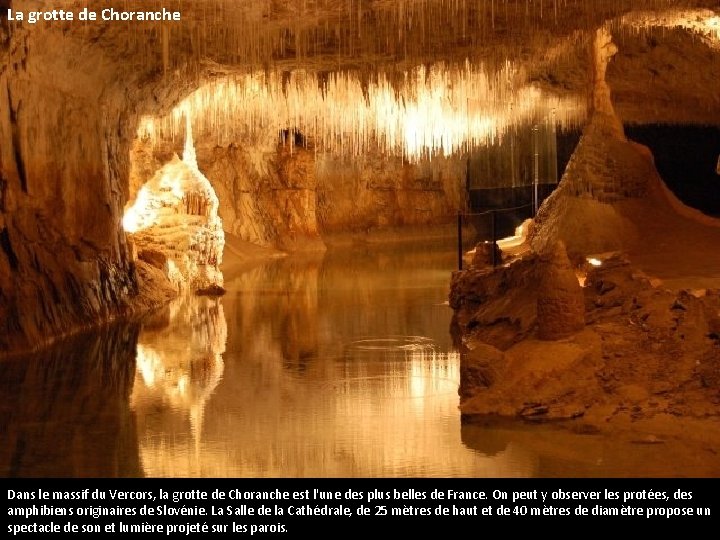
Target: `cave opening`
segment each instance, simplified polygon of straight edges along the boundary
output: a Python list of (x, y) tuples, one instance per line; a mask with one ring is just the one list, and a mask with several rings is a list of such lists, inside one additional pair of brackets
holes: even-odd
[(297, 147), (307, 147), (307, 139), (305, 135), (300, 131), (296, 129), (285, 128), (279, 132), (279, 136), (280, 142), (284, 145), (289, 145)]

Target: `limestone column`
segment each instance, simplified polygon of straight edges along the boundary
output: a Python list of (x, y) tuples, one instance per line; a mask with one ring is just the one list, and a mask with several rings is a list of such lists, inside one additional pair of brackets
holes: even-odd
[(611, 98), (611, 91), (606, 79), (607, 68), (613, 56), (618, 52), (618, 48), (612, 41), (612, 37), (606, 26), (596, 30), (591, 45), (589, 103), (588, 111), (591, 124), (597, 125), (610, 134), (622, 140), (626, 140), (623, 127), (614, 109)]

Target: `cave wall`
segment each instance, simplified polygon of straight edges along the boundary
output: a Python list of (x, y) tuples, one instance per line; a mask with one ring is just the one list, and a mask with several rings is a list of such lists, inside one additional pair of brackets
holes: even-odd
[(216, 147), (201, 145), (198, 148), (198, 161), (201, 169), (211, 182), (217, 194), (220, 204), (219, 212), (226, 232), (233, 234), (246, 241), (263, 246), (272, 246), (276, 237), (276, 233), (271, 226), (272, 220), (260, 203), (259, 192), (269, 188), (272, 166), (270, 162), (271, 154), (260, 151), (256, 154), (257, 160), (253, 160), (251, 155), (238, 146)]
[(87, 74), (73, 70), (72, 55), (60, 58), (61, 45), (72, 50), (72, 43), (58, 43), (62, 36), (16, 31), (13, 40), (5, 43), (5, 61), (0, 64), (0, 203), (0, 354), (11, 349), (31, 349), (46, 343), (52, 337), (95, 322), (114, 312), (121, 311), (137, 287), (123, 232), (120, 227), (124, 195), (123, 184), (126, 178), (127, 154), (118, 150), (127, 125), (118, 109), (102, 99), (102, 81), (87, 85)]
[(620, 52), (608, 68), (607, 75), (609, 83), (613, 90), (613, 101), (618, 115), (625, 124), (696, 124), (701, 125), (720, 124), (720, 94), (717, 89), (720, 78), (720, 39), (713, 42), (678, 28), (656, 28), (638, 32), (616, 32), (614, 38)]
[(446, 223), (453, 220), (458, 208), (465, 176), (465, 162), (460, 159), (438, 159), (433, 164), (415, 165), (377, 155), (364, 156), (361, 161), (352, 163), (323, 154), (316, 154), (311, 147), (278, 145), (264, 147), (237, 145), (226, 147), (199, 146), (198, 159), (201, 168), (214, 185), (220, 201), (220, 213), (227, 231), (249, 242), (288, 251), (312, 250), (323, 246), (323, 237), (343, 233), (365, 233), (371, 230)]
[[(199, 169), (210, 181), (219, 200), (219, 213), (225, 231), (243, 241), (259, 246), (289, 251), (312, 251), (326, 249), (319, 234), (316, 212), (316, 183), (313, 151), (300, 146), (291, 149), (269, 134), (261, 140), (245, 141), (225, 146), (219, 146), (207, 141), (196, 140), (196, 150)], [(133, 143), (131, 152), (130, 199), (134, 198), (139, 188), (161, 167), (181, 151), (176, 141), (162, 141), (153, 145), (150, 141), (138, 138)]]
[(430, 163), (411, 164), (399, 158), (390, 158), (379, 155), (368, 155), (353, 163), (328, 156), (320, 157), (317, 166), (318, 196), (318, 212), (322, 230), (326, 234), (350, 232), (366, 232), (380, 229), (445, 224), (453, 220), (464, 198), (466, 168), (465, 159), (437, 157)]
[[(161, 305), (169, 293), (151, 270), (134, 262), (121, 221), (129, 190), (130, 150), (140, 115), (171, 108), (202, 76), (182, 70), (165, 73), (126, 60), (139, 52), (128, 45), (124, 48), (97, 46), (104, 27), (88, 27), (80, 36), (71, 32), (74, 23), (62, 24), (12, 25), (0, 17), (0, 356), (38, 349), (61, 337), (95, 325), (108, 319)], [(107, 40), (123, 33), (115, 26), (106, 33)]]
[[(226, 232), (255, 245), (289, 251), (308, 251), (325, 249), (324, 238), (345, 233), (363, 235), (373, 231), (445, 224), (453, 221), (464, 200), (466, 161), (461, 158), (437, 158), (430, 162), (412, 164), (402, 159), (370, 154), (353, 161), (315, 152), (313, 148), (300, 145), (290, 147), (267, 134), (264, 139), (219, 146), (207, 141), (196, 141), (198, 166), (212, 183), (220, 202), (219, 212)], [(177, 142), (163, 141), (154, 145), (148, 140), (137, 138), (133, 144), (131, 155), (130, 192), (132, 198), (143, 183), (180, 150)]]
[(225, 230), (243, 240), (257, 245), (289, 251), (323, 250), (324, 246), (319, 234), (316, 211), (316, 184), (313, 152), (301, 146), (291, 149), (287, 144), (267, 142), (262, 145), (233, 145), (223, 147), (201, 144), (198, 149), (198, 164), (215, 187), (220, 203), (220, 215), (223, 220)]
[[(612, 102), (619, 119), (626, 125), (664, 124), (683, 125), (720, 125), (720, 95), (717, 91), (717, 81), (720, 77), (720, 39), (711, 35), (688, 31), (680, 26), (682, 19), (689, 22), (699, 15), (680, 12), (675, 15), (676, 28), (667, 23), (661, 27), (654, 27), (638, 14), (628, 25), (610, 24), (609, 29), (618, 50), (611, 63), (607, 66), (606, 79), (612, 91)], [(580, 46), (556, 56), (550, 62), (535, 62), (529, 68), (530, 78), (536, 86), (556, 95), (577, 95), (585, 92), (588, 86), (587, 57), (584, 47)], [(662, 18), (661, 14), (653, 13), (649, 19)], [(638, 26), (630, 24), (634, 19)], [(717, 17), (717, 2), (714, 8)], [(672, 15), (664, 14), (669, 19)]]

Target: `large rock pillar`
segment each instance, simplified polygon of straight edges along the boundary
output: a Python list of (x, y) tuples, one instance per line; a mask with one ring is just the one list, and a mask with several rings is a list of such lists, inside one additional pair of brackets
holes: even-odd
[(535, 228), (529, 239), (533, 250), (540, 253), (551, 250), (556, 241), (563, 241), (571, 260), (577, 261), (587, 254), (622, 250), (639, 237), (633, 222), (615, 204), (628, 199), (645, 197), (650, 193), (652, 184), (659, 179), (651, 154), (647, 148), (626, 139), (621, 121), (613, 107), (610, 88), (605, 78), (608, 65), (617, 50), (607, 29), (599, 28), (592, 37), (590, 46), (589, 89), (589, 119), (574, 154), (568, 164), (558, 188), (542, 205), (535, 219)]

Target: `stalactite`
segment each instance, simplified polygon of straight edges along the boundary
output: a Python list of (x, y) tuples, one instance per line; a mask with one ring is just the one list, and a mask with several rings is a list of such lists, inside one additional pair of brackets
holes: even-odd
[[(187, 114), (202, 137), (223, 144), (289, 129), (302, 131), (316, 152), (330, 152), (353, 158), (374, 150), (415, 161), (431, 156), (464, 153), (504, 137), (514, 126), (544, 118), (554, 112), (558, 129), (575, 128), (585, 121), (585, 104), (574, 98), (551, 97), (527, 83), (522, 67), (509, 60), (520, 55), (520, 50), (544, 46), (548, 31), (566, 35), (568, 43), (579, 42), (610, 17), (623, 32), (641, 32), (646, 26), (691, 29), (714, 47), (720, 46), (720, 19), (712, 12), (689, 12), (680, 17), (674, 9), (686, 3), (669, 0), (555, 0), (551, 3), (538, 0), (303, 0), (274, 0), (189, 2), (187, 11), (193, 19), (181, 28), (132, 25), (128, 27), (128, 47), (149, 66), (167, 70), (190, 62), (201, 73), (200, 61), (233, 64), (234, 75), (215, 79), (191, 94), (168, 117), (143, 119), (138, 133), (154, 140), (180, 137)], [(435, 61), (438, 48), (469, 50), (468, 56)], [(162, 0), (148, 0), (148, 8)]]
[[(386, 73), (379, 73), (374, 81), (365, 81), (359, 73), (333, 73), (322, 79), (317, 74), (299, 71), (280, 74), (262, 72), (216, 80), (201, 87), (178, 105), (171, 115), (160, 119), (146, 118), (141, 121), (139, 135), (153, 140), (174, 138), (191, 117), (193, 126), (186, 128), (186, 132), (194, 128), (205, 137), (224, 145), (237, 140), (260, 137), (268, 131), (297, 130), (323, 151), (355, 157), (374, 149), (415, 160), (435, 155), (451, 155), (502, 138), (511, 126), (544, 118), (554, 110), (559, 127), (566, 129), (578, 125), (584, 120), (585, 110), (580, 100), (550, 96), (531, 86), (516, 86), (515, 80), (523, 81), (523, 73), (509, 62), (498, 72), (473, 67), (468, 61), (464, 66), (436, 64), (406, 72), (399, 93)], [(295, 140), (290, 136), (289, 144), (291, 151)]]
[[(484, 46), (485, 59), (500, 63), (508, 58), (502, 49), (495, 51), (492, 46), (500, 40), (514, 47), (517, 52), (536, 35), (545, 32), (551, 8), (554, 28), (589, 30), (631, 10), (646, 9), (651, 11), (682, 6), (688, 2), (667, 0), (553, 0), (552, 7), (544, 0), (421, 0), (338, 0), (299, 2), (295, 0), (256, 0), (240, 2), (236, 0), (192, 0), (168, 4), (166, 0), (145, 0), (141, 9), (151, 10), (162, 6), (183, 10), (189, 21), (181, 27), (169, 27), (172, 31), (161, 30), (155, 25), (127, 25), (127, 50), (143, 62), (145, 68), (198, 64), (208, 58), (224, 63), (239, 64), (251, 69), (289, 59), (311, 64), (319, 51), (333, 51), (338, 58), (362, 59), (373, 65), (377, 58), (392, 58), (391, 63), (427, 56), (441, 39), (448, 48), (457, 45), (459, 35), (463, 45), (475, 48)], [(132, 2), (113, 0), (106, 3), (127, 9), (139, 9)]]

